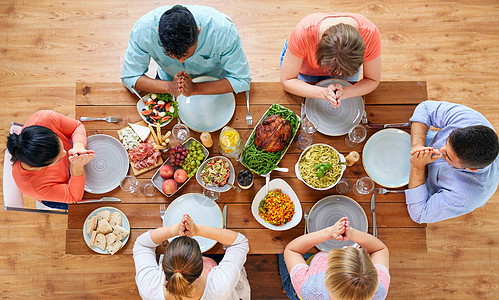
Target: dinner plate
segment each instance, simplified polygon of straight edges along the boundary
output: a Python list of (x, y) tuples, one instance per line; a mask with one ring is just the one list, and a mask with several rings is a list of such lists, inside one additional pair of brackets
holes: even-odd
[[(360, 123), (364, 110), (364, 103), (361, 97), (359, 96), (342, 100), (340, 105), (338, 108), (334, 108), (328, 101), (316, 98), (306, 98), (305, 105), (306, 113), (312, 123), (314, 124), (318, 131), (326, 135), (333, 136), (337, 136), (347, 134), (349, 130)], [(317, 86), (326, 87), (330, 85), (339, 83), (344, 87), (352, 85), (348, 82), (343, 80), (333, 78), (331, 79), (324, 80), (316, 84)]]
[[(337, 221), (343, 217), (347, 217), (351, 227), (363, 232), (367, 232), (368, 226), (367, 216), (362, 208), (355, 200), (343, 195), (330, 195), (320, 200), (313, 206), (308, 215), (307, 224), (308, 232), (315, 232), (334, 225)], [(346, 241), (338, 241), (334, 239), (330, 239), (315, 246), (322, 251), (330, 251), (333, 249), (343, 248), (345, 246), (352, 246), (356, 243), (350, 240)]]
[(121, 142), (112, 136), (101, 134), (97, 134), (88, 137), (87, 142), (87, 149), (95, 151), (95, 157), (88, 164), (84, 166), (86, 180), (85, 183), (85, 191), (95, 194), (100, 194), (109, 192), (118, 187), (122, 179), (128, 174), (129, 166), (128, 154)]
[(411, 138), (410, 134), (400, 129), (384, 129), (373, 134), (366, 143), (363, 150), (362, 161), (365, 169), (370, 178), (380, 185), (390, 188), (394, 188), (401, 187), (408, 184), (410, 171), (410, 160)]
[[(177, 98), (179, 106), (179, 116), (183, 123), (184, 123), (191, 129), (198, 132), (213, 132), (218, 130), (225, 126), (231, 119), (235, 111), (235, 98), (233, 93), (224, 93), (226, 94), (210, 95), (195, 95), (187, 97), (181, 94)], [(208, 76), (202, 76), (192, 79), (195, 83), (218, 80), (217, 78)]]
[(290, 221), (280, 226), (273, 225), (267, 222), (262, 218), (258, 214), (260, 202), (266, 197), (265, 186), (260, 189), (254, 198), (252, 203), (251, 210), (254, 217), (260, 224), (272, 230), (281, 231), (290, 229), (294, 227), (301, 222), (302, 214), (302, 210), (301, 205), (297, 196), (294, 191), (288, 183), (281, 179), (275, 179), (269, 182), (269, 192), (276, 189), (280, 189), (283, 193), (288, 195), (293, 202), (295, 206), (295, 213)]
[(234, 185), (235, 177), (235, 171), (233, 166), (229, 159), (225, 157), (221, 156), (217, 156), (208, 159), (203, 162), (200, 166), (196, 172), (196, 179), (199, 184), (204, 188), (208, 189), (209, 190), (214, 190), (220, 192), (225, 192), (230, 190), (232, 188), (227, 184), (219, 187), (217, 186), (214, 187), (208, 186), (207, 187), (201, 177), (201, 172), (209, 162), (211, 162), (216, 158), (225, 160), (229, 162), (229, 173), (230, 171), (229, 177), (226, 181)]
[[(166, 226), (180, 223), (181, 219), (184, 214), (188, 214), (196, 224), (219, 228), (223, 228), (223, 220), (222, 213), (217, 203), (200, 194), (194, 193), (188, 193), (180, 196), (168, 205), (167, 209), (165, 212), (163, 220), (163, 226)], [(202, 252), (208, 251), (210, 249), (217, 243), (217, 241), (198, 236), (192, 237), (198, 242)], [(174, 240), (175, 236), (167, 240), (169, 241)]]
[(100, 248), (95, 246), (91, 246), (90, 243), (91, 235), (93, 234), (87, 234), (86, 230), (87, 222), (90, 218), (94, 216), (99, 212), (105, 210), (110, 210), (111, 214), (115, 212), (119, 212), (121, 215), (122, 219), (122, 223), (121, 227), (122, 227), (128, 231), (129, 233), (125, 238), (121, 240), (122, 242), (122, 249), (128, 240), (130, 235), (130, 225), (129, 221), (124, 213), (120, 210), (116, 208), (112, 207), (101, 207), (91, 212), (87, 217), (83, 225), (83, 233), (84, 239), (87, 245), (88, 246), (94, 251), (101, 254), (110, 254), (108, 250), (103, 250)]

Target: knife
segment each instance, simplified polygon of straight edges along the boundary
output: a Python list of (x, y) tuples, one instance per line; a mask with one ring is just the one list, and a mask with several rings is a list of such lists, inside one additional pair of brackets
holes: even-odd
[(373, 193), (371, 199), (371, 209), (373, 216), (373, 236), (376, 237), (378, 236), (376, 222), (375, 204), (375, 193)]
[(401, 123), (383, 124), (376, 124), (368, 123), (367, 122), (366, 127), (374, 129), (378, 129), (393, 128), (408, 128), (410, 127), (410, 123)]
[[(227, 227), (227, 205), (224, 205), (223, 212), (222, 211), (223, 217), (223, 229), (226, 229)], [(227, 248), (224, 244), (223, 246), (223, 250), (226, 250)]]
[(77, 202), (77, 204), (91, 203), (100, 202), (121, 202), (121, 199), (120, 199), (113, 197), (103, 197), (100, 199), (90, 199)]

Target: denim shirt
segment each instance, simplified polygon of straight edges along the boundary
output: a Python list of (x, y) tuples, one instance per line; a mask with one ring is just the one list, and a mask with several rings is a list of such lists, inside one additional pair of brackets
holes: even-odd
[(158, 65), (158, 75), (163, 80), (172, 81), (177, 72), (184, 71), (193, 78), (201, 76), (212, 76), (220, 79), (225, 78), (229, 81), (235, 93), (249, 90), (251, 79), (249, 65), (242, 48), (240, 37), (235, 26), (227, 16), (210, 7), (190, 5), (184, 5), (192, 13), (200, 30), (197, 47), (193, 55), (181, 63), (177, 60), (167, 55), (160, 41), (158, 31), (159, 20), (165, 11), (169, 10), (173, 6), (163, 6), (148, 13), (139, 19), (134, 26), (131, 32), (127, 49), (125, 55), (121, 78), (124, 85), (129, 89), (134, 86), (137, 80), (147, 72), (151, 57)]
[[(449, 164), (442, 158), (428, 164), (428, 174), (425, 184), (412, 189), (406, 190), (406, 202), (410, 216), (416, 223), (430, 223), (452, 218), (468, 213), (479, 207), (483, 206), (495, 192), (499, 183), (499, 156), (493, 163), (484, 168), (473, 171), (455, 168)], [(482, 125), (493, 128), (490, 122), (478, 112), (466, 106), (442, 101), (425, 101), (418, 105), (410, 121), (421, 123), (441, 129), (434, 137), (429, 145), (437, 149), (445, 145), (448, 137), (454, 129), (477, 125)]]

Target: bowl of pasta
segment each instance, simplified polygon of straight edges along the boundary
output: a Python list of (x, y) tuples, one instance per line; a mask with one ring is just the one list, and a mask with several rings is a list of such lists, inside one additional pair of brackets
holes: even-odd
[(324, 144), (313, 144), (305, 149), (300, 156), (295, 166), (295, 173), (298, 179), (302, 181), (311, 188), (317, 190), (327, 190), (335, 186), (341, 178), (346, 167), (346, 161), (343, 155), (330, 145)]

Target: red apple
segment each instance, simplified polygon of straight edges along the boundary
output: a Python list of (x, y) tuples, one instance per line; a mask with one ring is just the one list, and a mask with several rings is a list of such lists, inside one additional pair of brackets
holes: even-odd
[(187, 178), (187, 173), (186, 171), (182, 169), (179, 169), (175, 171), (174, 175), (174, 179), (177, 183), (181, 184), (185, 182)]
[(171, 179), (168, 179), (164, 181), (162, 185), (162, 189), (164, 193), (169, 195), (175, 193), (177, 190), (177, 183), (175, 180)]
[(160, 169), (160, 176), (164, 179), (168, 179), (173, 177), (174, 173), (174, 169), (171, 165), (167, 164), (164, 164)]

